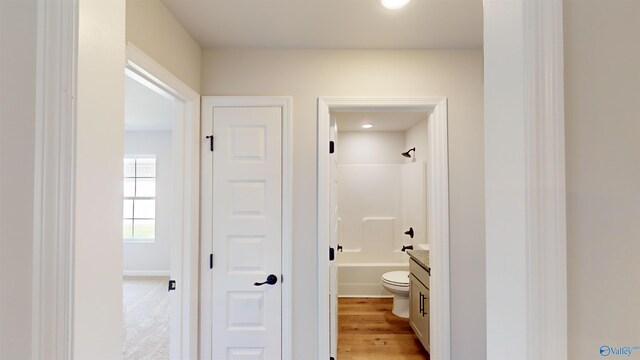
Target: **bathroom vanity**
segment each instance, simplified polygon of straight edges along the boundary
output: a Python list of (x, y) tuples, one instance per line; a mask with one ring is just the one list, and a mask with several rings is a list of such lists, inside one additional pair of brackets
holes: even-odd
[(409, 284), (410, 292), (409, 319), (410, 325), (421, 342), (427, 351), (430, 351), (430, 343), (429, 339), (430, 335), (429, 322), (430, 313), (429, 300), (430, 277), (429, 254), (429, 250), (409, 250), (407, 252), (410, 257), (410, 277)]

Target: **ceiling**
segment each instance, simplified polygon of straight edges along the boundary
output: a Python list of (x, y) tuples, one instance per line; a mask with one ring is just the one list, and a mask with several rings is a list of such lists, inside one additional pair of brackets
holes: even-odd
[(412, 0), (406, 7), (396, 10), (389, 10), (382, 7), (378, 0), (161, 0), (178, 20), (203, 48), (245, 47), (250, 48), (279, 48), (384, 49), (435, 49), (482, 48), (482, 0)]
[[(421, 121), (427, 119), (427, 114), (418, 112), (332, 112), (332, 115), (336, 117), (337, 127), (339, 132), (350, 131), (399, 131), (403, 132), (409, 129)], [(374, 125), (371, 129), (363, 129), (361, 125), (367, 123)]]
[(168, 131), (172, 130), (172, 122), (175, 103), (162, 95), (128, 76), (125, 76), (125, 131)]

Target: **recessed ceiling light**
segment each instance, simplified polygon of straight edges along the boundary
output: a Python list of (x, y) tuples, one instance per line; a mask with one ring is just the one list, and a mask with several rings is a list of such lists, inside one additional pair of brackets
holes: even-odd
[(403, 7), (408, 4), (411, 0), (380, 0), (381, 3), (385, 8), (390, 9), (398, 9)]
[(369, 123), (366, 124), (361, 125), (361, 127), (365, 129), (369, 129), (373, 127), (373, 125)]

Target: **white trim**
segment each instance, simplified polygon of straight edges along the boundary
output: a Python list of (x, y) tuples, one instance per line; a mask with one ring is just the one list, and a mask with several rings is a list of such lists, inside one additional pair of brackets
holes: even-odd
[(138, 80), (143, 80), (157, 91), (161, 91), (182, 103), (175, 117), (172, 142), (174, 161), (174, 188), (178, 191), (173, 200), (173, 207), (178, 213), (174, 220), (172, 238), (181, 239), (172, 246), (172, 251), (178, 253), (181, 259), (180, 266), (172, 275), (178, 284), (180, 296), (177, 306), (181, 314), (180, 334), (178, 339), (172, 338), (172, 358), (197, 359), (198, 351), (199, 247), (199, 234), (200, 168), (199, 164), (200, 110), (200, 95), (131, 43), (126, 46), (127, 61), (125, 70), (128, 76), (133, 76)]
[[(329, 140), (330, 110), (351, 111), (417, 111), (430, 113), (428, 127), (429, 158), (427, 162), (427, 171), (429, 175), (427, 212), (428, 216), (428, 236), (430, 240), (430, 261), (432, 266), (431, 311), (430, 323), (431, 333), (431, 358), (446, 360), (451, 357), (450, 320), (449, 230), (448, 160), (447, 107), (447, 99), (443, 97), (320, 97), (318, 101), (318, 259), (318, 313), (319, 335), (319, 359), (326, 359), (330, 358), (329, 323), (329, 300), (327, 295), (329, 287), (328, 269), (329, 227), (329, 165), (328, 144)], [(443, 269), (439, 273), (436, 269)]]
[(566, 206), (564, 144), (563, 13), (561, 0), (516, 0), (508, 2), (497, 0), (485, 0), (485, 79), (491, 79), (485, 83), (485, 170), (487, 294), (487, 358), (552, 359), (567, 359)]
[(145, 270), (141, 271), (133, 270), (126, 270), (123, 272), (123, 276), (137, 276), (158, 277), (166, 277), (171, 275), (171, 271), (155, 270)]
[(124, 239), (123, 240), (123, 244), (155, 244), (156, 242), (155, 238), (153, 239), (140, 239), (130, 238), (126, 238)]
[[(292, 358), (292, 270), (293, 259), (292, 224), (292, 165), (293, 147), (292, 98), (287, 96), (204, 96), (202, 100), (203, 115), (202, 120), (201, 156), (202, 162), (202, 199), (212, 199), (213, 169), (213, 155), (209, 149), (208, 142), (204, 135), (212, 134), (213, 130), (210, 118), (207, 114), (215, 107), (270, 106), (282, 107), (282, 139), (283, 143), (282, 154), (282, 273), (283, 277), (282, 286), (282, 359), (288, 360)], [(208, 266), (203, 266), (201, 274), (201, 335), (200, 358), (205, 359), (211, 359), (212, 317), (210, 306), (213, 292), (212, 283), (212, 272)], [(201, 247), (202, 251), (201, 262), (206, 265), (209, 261), (209, 254), (213, 253), (212, 224), (213, 209), (211, 201), (203, 201), (201, 211)]]
[(75, 135), (76, 123), (75, 112), (78, 4), (76, 0), (54, 2), (43, 0), (38, 0), (37, 39), (35, 153), (34, 166), (34, 197), (33, 242), (31, 351), (32, 359), (54, 358), (59, 359), (68, 359), (72, 358), (73, 326), (73, 266), (75, 175)]

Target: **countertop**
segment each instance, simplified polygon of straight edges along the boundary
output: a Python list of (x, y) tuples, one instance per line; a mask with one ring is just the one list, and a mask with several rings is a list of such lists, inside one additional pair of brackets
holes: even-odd
[(431, 270), (429, 262), (429, 250), (408, 250), (405, 252), (421, 266), (427, 270), (430, 273)]

